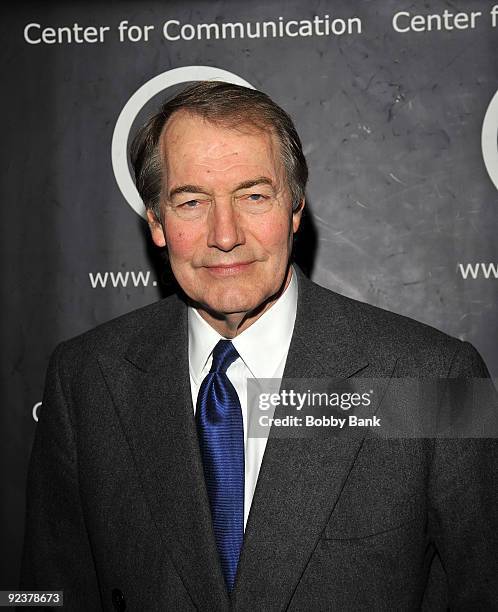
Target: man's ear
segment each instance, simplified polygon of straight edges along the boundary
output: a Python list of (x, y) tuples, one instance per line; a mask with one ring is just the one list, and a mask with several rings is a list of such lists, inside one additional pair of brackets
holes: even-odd
[(305, 204), (305, 200), (306, 199), (302, 198), (297, 209), (293, 212), (293, 232), (295, 233), (298, 231), (301, 221), (303, 211)]
[(152, 239), (154, 243), (157, 247), (166, 247), (166, 240), (161, 222), (158, 219), (153, 211), (149, 209), (146, 210), (148, 224), (151, 232)]

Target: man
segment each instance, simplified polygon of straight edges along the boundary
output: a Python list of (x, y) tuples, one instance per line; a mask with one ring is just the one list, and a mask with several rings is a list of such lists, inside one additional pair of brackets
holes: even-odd
[[(474, 347), (421, 324), (341, 296), (311, 283), (291, 262), (293, 238), (302, 218), (307, 169), (299, 138), (287, 114), (262, 93), (225, 83), (204, 82), (194, 85), (166, 103), (135, 138), (132, 154), (137, 186), (145, 204), (154, 244), (166, 248), (179, 293), (59, 345), (51, 359), (30, 470), (22, 585), (34, 589), (62, 589), (69, 610), (394, 610), (495, 609), (498, 604), (496, 446), (492, 441), (319, 436), (315, 437), (248, 437), (248, 378), (373, 379), (488, 377), (486, 368)], [(428, 402), (424, 411), (438, 410)]]

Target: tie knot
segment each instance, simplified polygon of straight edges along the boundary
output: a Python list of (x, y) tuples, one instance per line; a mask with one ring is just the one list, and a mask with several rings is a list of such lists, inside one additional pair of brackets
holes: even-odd
[(225, 373), (228, 367), (240, 356), (230, 340), (220, 340), (213, 349), (213, 358), (210, 372)]

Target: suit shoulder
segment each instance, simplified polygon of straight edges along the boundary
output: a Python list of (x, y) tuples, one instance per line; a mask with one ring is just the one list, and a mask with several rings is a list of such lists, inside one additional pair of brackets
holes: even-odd
[(414, 372), (422, 373), (426, 376), (446, 376), (452, 369), (454, 362), (461, 358), (467, 360), (480, 360), (480, 356), (472, 346), (434, 327), (411, 318), (334, 292), (315, 284), (317, 298), (330, 314), (331, 324), (333, 325), (333, 312), (339, 309), (345, 316), (358, 343), (370, 354), (384, 355), (389, 354), (398, 356), (401, 375), (410, 375)]
[(355, 319), (360, 328), (368, 331), (370, 328), (376, 332), (380, 338), (391, 337), (400, 343), (403, 339), (420, 344), (439, 344), (450, 345), (455, 348), (462, 342), (458, 339), (428, 324), (404, 315), (347, 297), (341, 296), (350, 312), (354, 312)]
[(348, 318), (353, 320), (360, 329), (366, 331), (370, 329), (384, 335), (404, 336), (408, 334), (411, 338), (417, 338), (421, 341), (426, 340), (430, 342), (447, 342), (459, 344), (459, 340), (434, 327), (411, 318), (338, 293), (312, 282), (316, 294), (315, 298), (322, 302), (328, 302), (330, 310), (340, 308)]
[(155, 322), (160, 326), (160, 319), (177, 318), (184, 304), (176, 294), (175, 294), (168, 297), (112, 319), (74, 337), (60, 343), (58, 349), (73, 358), (80, 358), (86, 354), (97, 352), (110, 352), (118, 354), (124, 351), (132, 339), (138, 334), (145, 325), (154, 326)]

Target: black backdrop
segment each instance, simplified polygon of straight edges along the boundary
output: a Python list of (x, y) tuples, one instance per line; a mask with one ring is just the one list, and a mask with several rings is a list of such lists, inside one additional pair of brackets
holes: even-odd
[[(492, 1), (467, 1), (458, 8), (440, 0), (417, 3), (400, 0), (275, 1), (172, 1), (167, 2), (65, 3), (13, 3), (2, 15), (2, 306), (2, 399), (0, 416), (2, 560), (0, 589), (16, 585), (22, 536), (25, 472), (34, 430), (48, 357), (55, 344), (120, 314), (156, 300), (165, 290), (161, 268), (146, 238), (145, 222), (135, 210), (123, 148), (129, 127), (116, 125), (121, 112), (140, 88), (142, 100), (129, 112), (140, 122), (161, 96), (156, 84), (215, 76), (214, 67), (265, 91), (292, 114), (301, 135), (311, 170), (306, 234), (300, 240), (301, 257), (315, 281), (345, 294), (415, 318), (476, 344), (495, 376), (498, 372), (497, 245), (498, 216), (497, 83), (497, 9)], [(101, 42), (95, 42), (99, 26), (108, 27)]]

